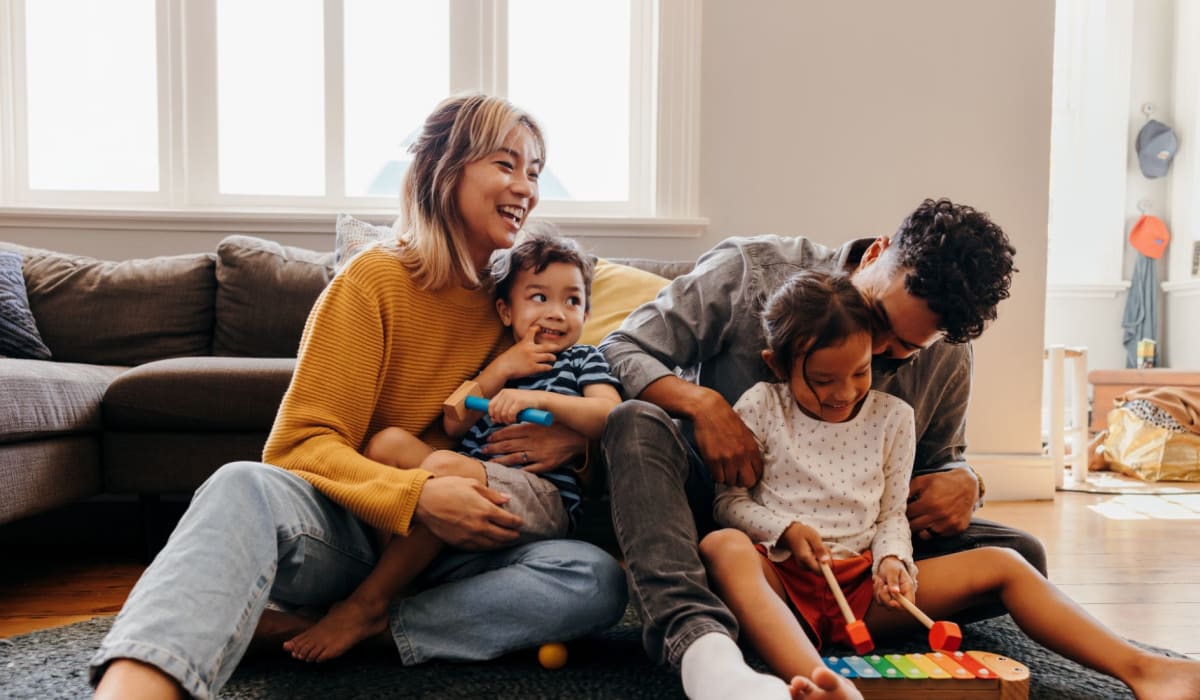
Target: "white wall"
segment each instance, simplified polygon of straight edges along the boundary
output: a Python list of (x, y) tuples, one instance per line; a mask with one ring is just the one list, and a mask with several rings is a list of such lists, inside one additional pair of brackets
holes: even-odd
[[(1136, 254), (1126, 239), (1141, 210), (1162, 218), (1174, 235), (1166, 256), (1156, 263), (1164, 293), (1159, 294), (1160, 365), (1183, 369), (1200, 369), (1200, 329), (1194, 321), (1200, 314), (1200, 283), (1191, 273), (1192, 245), (1198, 236), (1200, 180), (1194, 138), (1200, 131), (1200, 88), (1195, 80), (1200, 58), (1194, 39), (1200, 31), (1200, 9), (1193, 0), (1058, 0), (1059, 16), (1072, 19), (1071, 25), (1060, 22), (1057, 51), (1068, 51), (1056, 77), (1051, 217), (1045, 343), (1088, 346), (1090, 369), (1109, 369), (1125, 367), (1121, 322), (1129, 280)], [(1182, 145), (1166, 177), (1148, 180), (1140, 171), (1133, 143), (1149, 116), (1174, 127)]]
[[(712, 224), (702, 248), (728, 235), (770, 232), (805, 235), (832, 245), (857, 236), (888, 233), (926, 196), (948, 196), (989, 212), (1007, 231), (1018, 251), (1013, 297), (1000, 307), (1000, 318), (977, 344), (977, 363), (968, 434), (971, 453), (1040, 454), (1040, 386), (1046, 264), (1053, 11), (1051, 3), (967, 3), (955, 1), (801, 3), (779, 0), (738, 3), (710, 0), (704, 4), (701, 203)], [(1049, 496), (1048, 469), (1011, 494)]]
[[(712, 221), (705, 237), (674, 239), (597, 237), (586, 241), (602, 255), (631, 255), (674, 259), (693, 258), (726, 236), (769, 232), (807, 236), (828, 244), (889, 232), (925, 197), (947, 196), (988, 212), (1005, 228), (1018, 251), (1013, 297), (1000, 306), (1000, 318), (976, 346), (977, 363), (968, 434), (972, 454), (988, 457), (1011, 455), (1023, 466), (1040, 453), (1040, 398), (1048, 204), (1053, 26), (1053, 3), (989, 3), (948, 0), (809, 2), (761, 0), (751, 3), (705, 0), (703, 7), (701, 150), (701, 214)], [(212, 249), (219, 238), (196, 234), (151, 246), (151, 234), (108, 235), (113, 255), (131, 257), (163, 252), (177, 243), (180, 250)], [(1012, 491), (988, 473), (989, 491), (1017, 497), (1049, 497), (1048, 472), (1035, 466)], [(997, 469), (1013, 474), (1021, 468), (1006, 469), (1002, 458)]]

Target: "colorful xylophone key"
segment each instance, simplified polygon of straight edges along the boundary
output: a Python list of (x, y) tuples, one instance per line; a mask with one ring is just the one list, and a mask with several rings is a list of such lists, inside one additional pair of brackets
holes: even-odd
[(827, 666), (856, 685), (867, 700), (908, 700), (942, 698), (956, 698), (990, 700), (1026, 700), (1028, 696), (1029, 674), (1027, 667), (1013, 660), (993, 653), (974, 651), (942, 652), (853, 656), (827, 656), (822, 658)]

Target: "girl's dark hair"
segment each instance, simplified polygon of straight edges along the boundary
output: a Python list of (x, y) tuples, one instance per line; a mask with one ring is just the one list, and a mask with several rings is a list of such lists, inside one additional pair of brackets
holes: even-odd
[(595, 262), (594, 257), (584, 252), (575, 240), (560, 235), (558, 229), (553, 223), (543, 220), (532, 220), (523, 229), (515, 245), (509, 249), (496, 251), (491, 258), (489, 271), (494, 299), (503, 299), (511, 303), (510, 295), (513, 282), (518, 271), (531, 269), (535, 273), (541, 273), (552, 263), (566, 263), (579, 268), (584, 284), (585, 310), (590, 310), (591, 292)]
[[(804, 270), (790, 277), (766, 302), (762, 316), (762, 323), (768, 348), (773, 352), (777, 367), (786, 372), (792, 367), (796, 357), (801, 354), (811, 355), (814, 351), (839, 344), (851, 335), (862, 332), (873, 333), (874, 317), (865, 299), (853, 284), (847, 274), (816, 270)], [(801, 370), (807, 385), (808, 381), (806, 367)]]

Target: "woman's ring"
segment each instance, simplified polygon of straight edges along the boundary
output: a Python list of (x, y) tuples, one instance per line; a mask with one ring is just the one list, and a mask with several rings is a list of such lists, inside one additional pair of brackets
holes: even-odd
[(524, 464), (528, 464), (530, 461), (527, 451), (523, 451), (522, 454), (522, 459)]

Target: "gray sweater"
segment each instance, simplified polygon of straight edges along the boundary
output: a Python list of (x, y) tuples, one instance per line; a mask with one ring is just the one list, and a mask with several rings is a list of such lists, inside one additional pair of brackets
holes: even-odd
[[(760, 236), (728, 239), (703, 255), (692, 272), (674, 280), (654, 300), (631, 312), (620, 328), (608, 335), (599, 346), (630, 397), (637, 397), (650, 383), (677, 371), (720, 393), (732, 406), (751, 385), (775, 379), (759, 354), (766, 346), (760, 315), (766, 299), (792, 274), (802, 269), (823, 268), (852, 271), (872, 239), (860, 239), (833, 250), (799, 237)], [(948, 469), (962, 464), (965, 450), (965, 416), (970, 390), (973, 356), (970, 344), (954, 345), (939, 340), (903, 363), (878, 357), (873, 364), (873, 388), (899, 397), (913, 407), (917, 441), (914, 474)]]

